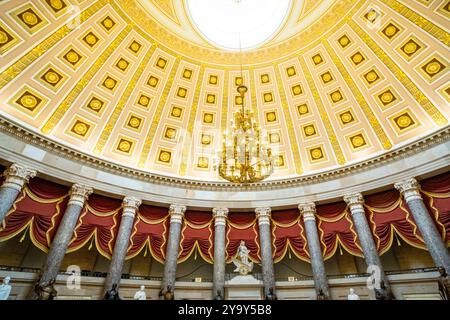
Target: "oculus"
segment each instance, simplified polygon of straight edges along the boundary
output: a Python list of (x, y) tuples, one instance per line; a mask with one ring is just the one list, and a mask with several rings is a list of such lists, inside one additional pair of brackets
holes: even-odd
[(197, 31), (209, 42), (215, 46), (224, 49), (236, 51), (241, 49), (244, 50), (249, 50), (260, 46), (272, 38), (282, 27), (287, 17), (291, 7), (291, 0), (247, 0), (243, 1), (227, 0), (186, 0), (186, 6), (189, 17)]

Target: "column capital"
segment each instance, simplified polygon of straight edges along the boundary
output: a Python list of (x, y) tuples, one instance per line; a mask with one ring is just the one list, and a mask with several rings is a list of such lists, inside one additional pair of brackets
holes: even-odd
[(346, 202), (348, 206), (359, 205), (363, 205), (364, 203), (364, 198), (362, 194), (360, 193), (351, 193), (353, 194), (348, 194), (343, 196), (344, 201)]
[(7, 177), (2, 187), (6, 187), (21, 191), (25, 183), (29, 181), (29, 179), (35, 177), (37, 173), (37, 171), (18, 164), (14, 163), (4, 171), (3, 176)]
[(213, 208), (212, 213), (213, 211), (213, 217), (215, 221), (215, 226), (220, 225), (224, 225), (226, 224), (226, 220), (228, 216), (228, 212), (229, 212), (228, 208), (222, 207), (216, 207), (218, 208)]
[(123, 200), (122, 205), (123, 203), (123, 212), (122, 216), (128, 216), (134, 218), (137, 210), (141, 204), (142, 202), (141, 200), (135, 197), (125, 197)]
[(303, 202), (305, 203), (300, 203), (298, 206), (298, 208), (301, 214), (303, 214), (303, 220), (306, 221), (312, 220), (315, 221), (316, 207), (314, 202)]
[(405, 197), (406, 202), (416, 199), (422, 200), (422, 198), (419, 189), (420, 191), (420, 185), (416, 179), (414, 178), (410, 178), (394, 184), (394, 187), (398, 190), (399, 190), (402, 195), (403, 193), (404, 199)]
[(183, 218), (186, 210), (186, 206), (174, 204), (172, 204), (169, 208), (169, 213), (171, 217), (170, 222), (171, 223), (179, 223), (181, 224)]
[(74, 184), (71, 188), (70, 193), (70, 199), (68, 204), (71, 205), (76, 205), (82, 207), (83, 207), (85, 202), (89, 196), (89, 195), (93, 193), (93, 189), (90, 187), (78, 184)]
[(258, 220), (259, 225), (267, 224), (270, 225), (271, 209), (270, 207), (260, 207), (255, 209), (256, 216)]

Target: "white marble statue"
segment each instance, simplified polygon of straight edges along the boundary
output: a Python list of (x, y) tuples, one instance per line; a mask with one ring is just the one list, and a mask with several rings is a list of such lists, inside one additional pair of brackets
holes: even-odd
[(360, 300), (359, 296), (356, 294), (353, 288), (350, 288), (348, 296), (348, 300)]
[(10, 276), (6, 276), (3, 280), (3, 282), (0, 286), (0, 300), (8, 300), (9, 294), (10, 296), (11, 288), (12, 288), (10, 284), (9, 286), (10, 278), (11, 280)]
[(237, 251), (237, 255), (232, 260), (236, 268), (233, 272), (238, 272), (242, 275), (246, 275), (253, 270), (253, 262), (249, 261), (249, 256), (250, 250), (246, 247), (245, 242), (241, 239), (240, 245)]
[(134, 296), (134, 300), (146, 300), (145, 286), (142, 285), (140, 288), (140, 290), (136, 292)]

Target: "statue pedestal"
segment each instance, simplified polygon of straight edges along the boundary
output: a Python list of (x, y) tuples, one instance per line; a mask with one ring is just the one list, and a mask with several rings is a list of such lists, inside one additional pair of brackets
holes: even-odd
[(251, 275), (238, 275), (230, 280), (225, 282), (225, 300), (263, 300), (263, 282), (255, 278)]

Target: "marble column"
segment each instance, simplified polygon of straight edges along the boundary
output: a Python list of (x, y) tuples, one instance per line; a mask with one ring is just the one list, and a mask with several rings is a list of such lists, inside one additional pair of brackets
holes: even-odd
[(438, 267), (444, 267), (449, 273), (450, 269), (450, 255), (435, 224), (424, 203), (420, 191), (420, 186), (416, 179), (412, 178), (395, 184), (395, 188), (399, 190), (403, 195), (418, 227), (429, 252), (437, 268)]
[(257, 208), (255, 209), (257, 220), (258, 218), (259, 229), (260, 247), (263, 278), (264, 288), (264, 294), (266, 297), (269, 293), (269, 289), (272, 288), (274, 296), (275, 294), (275, 282), (274, 267), (272, 250), (271, 231), (270, 225), (271, 209), (267, 207), (263, 207), (261, 208)]
[(25, 184), (31, 178), (35, 177), (37, 172), (24, 166), (15, 163), (5, 170), (3, 174), (6, 178), (4, 182), (0, 188), (0, 223), (4, 219), (6, 215), (11, 208), (14, 202)]
[(228, 214), (228, 208), (213, 208), (213, 217), (215, 222), (214, 243), (214, 254), (213, 277), (213, 290), (212, 294), (213, 298), (216, 297), (218, 292), (220, 292), (221, 297), (224, 298), (225, 270), (225, 263), (226, 265), (225, 256), (225, 242), (226, 222)]
[(177, 262), (179, 251), (180, 239), (182, 223), (186, 209), (186, 207), (181, 205), (171, 205), (169, 210), (170, 216), (170, 223), (169, 236), (166, 251), (163, 279), (161, 285), (161, 290), (165, 293), (168, 286), (170, 286), (173, 293), (176, 275)]
[(112, 289), (113, 284), (117, 284), (117, 289), (119, 289), (123, 266), (126, 256), (130, 240), (130, 236), (133, 228), (136, 213), (142, 201), (134, 197), (126, 197), (123, 201), (123, 210), (117, 237), (115, 241), (111, 262), (105, 283), (105, 291), (108, 291)]
[(359, 241), (367, 267), (377, 267), (379, 271), (379, 279), (374, 279), (375, 281), (374, 286), (377, 282), (384, 281), (385, 289), (379, 291), (382, 296), (381, 299), (386, 300), (391, 299), (392, 295), (389, 283), (384, 271), (373, 237), (372, 232), (367, 221), (364, 208), (364, 199), (361, 193), (352, 193), (354, 194), (345, 195), (344, 200), (347, 204), (351, 214)]
[(46, 259), (41, 278), (39, 282), (42, 285), (56, 279), (56, 278), (65, 255), (81, 212), (88, 197), (93, 192), (92, 188), (77, 184), (75, 184), (71, 187), (70, 194), (70, 198), (62, 219), (55, 236), (51, 244), (49, 252)]
[(309, 203), (303, 203), (298, 205), (298, 208), (303, 217), (304, 224), (311, 262), (312, 269), (316, 292), (317, 296), (321, 292), (324, 294), (326, 299), (330, 299), (330, 294), (324, 263), (321, 246), (319, 239), (318, 231), (315, 218), (316, 210), (315, 204), (313, 202)]

